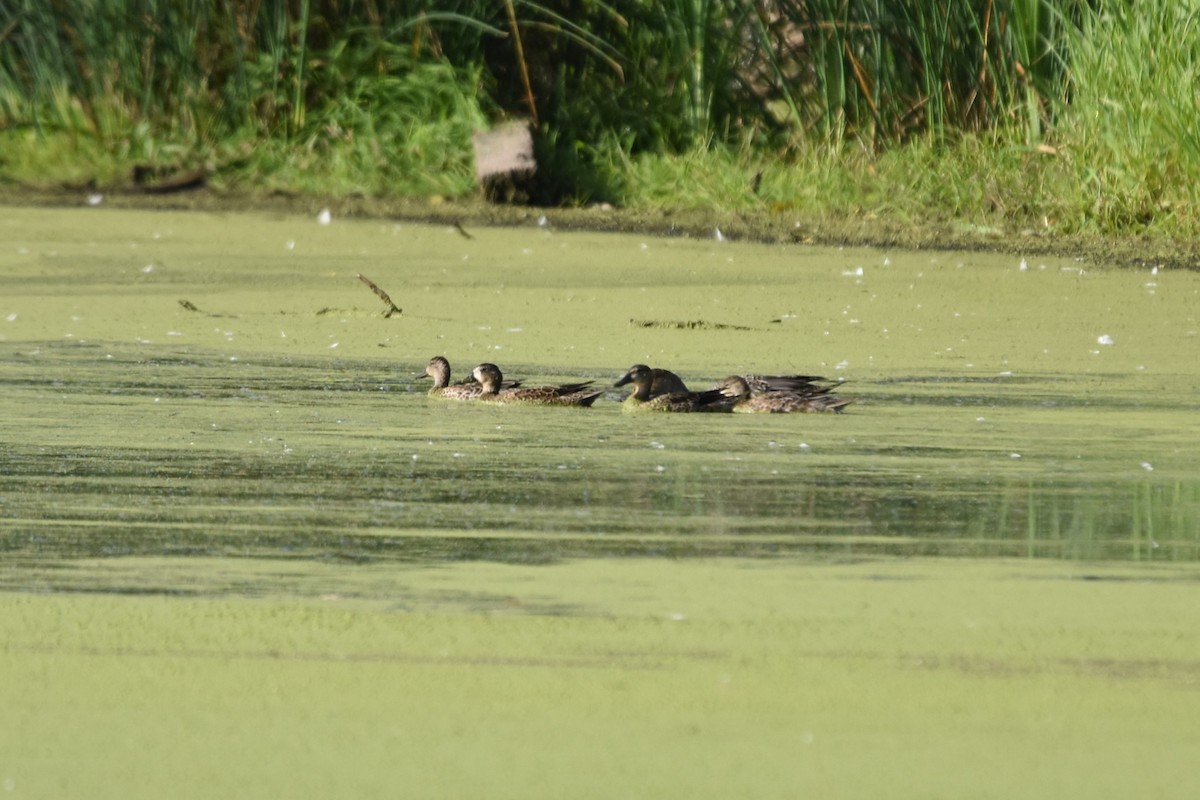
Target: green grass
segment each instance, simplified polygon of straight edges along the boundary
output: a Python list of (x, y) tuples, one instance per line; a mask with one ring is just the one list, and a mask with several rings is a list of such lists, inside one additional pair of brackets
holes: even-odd
[[(1011, 233), (1023, 231), (1067, 235), (1102, 227), (1106, 233), (1119, 233), (1129, 228), (1095, 221), (1077, 197), (1077, 178), (1068, 160), (1030, 147), (1012, 137), (980, 133), (936, 146), (922, 139), (875, 154), (860, 148), (807, 147), (793, 151), (785, 162), (749, 146), (704, 145), (684, 154), (643, 156), (623, 162), (628, 188), (621, 202), (640, 209), (706, 209), (786, 215), (807, 223), (835, 217), (885, 221), (903, 225), (976, 227)], [(1155, 219), (1155, 228), (1166, 235), (1187, 235), (1200, 231), (1197, 218), (1177, 214)]]
[(1160, 2), (1130, 6), (1119, 3), (1109, 4), (1106, 13), (1088, 17), (1082, 26), (1072, 29), (1067, 45), (1071, 68), (1071, 97), (1056, 135), (1073, 174), (1079, 182), (1077, 213), (1090, 224), (1109, 230), (1135, 229), (1145, 225), (1178, 226), (1194, 236), (1200, 211), (1200, 102), (1195, 91), (1200, 79), (1200, 14), (1195, 3)]
[(1200, 75), (1200, 18), (1188, 2), (1114, 0), (1004, 0), (926, 5), (876, 0), (781, 2), (762, 15), (747, 0), (684, 0), (622, 8), (599, 3), (569, 11), (557, 2), (516, 2), (512, 6), (523, 47), (518, 51), (504, 4), (465, 0), (453, 4), (304, 2), (293, 6), (241, 3), (233, 16), (168, 0), (98, 7), (71, 26), (43, 0), (21, 0), (0, 10), (0, 181), (25, 185), (128, 185), (133, 165), (209, 170), (216, 188), (386, 197), (467, 196), (474, 191), (469, 136), (499, 118), (536, 115), (541, 172), (535, 200), (580, 204), (607, 199), (635, 209), (694, 208), (885, 219), (901, 224), (945, 221), (1007, 230), (1200, 238), (1200, 108), (1193, 89)]

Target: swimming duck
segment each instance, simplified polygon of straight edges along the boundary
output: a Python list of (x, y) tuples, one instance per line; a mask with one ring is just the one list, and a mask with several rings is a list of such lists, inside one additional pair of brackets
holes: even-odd
[(738, 376), (748, 385), (751, 392), (786, 391), (804, 392), (816, 388), (820, 388), (818, 382), (827, 380), (823, 377), (803, 375), (768, 375), (747, 374)]
[[(775, 391), (781, 390), (800, 391), (807, 390), (817, 382), (826, 379), (819, 376), (797, 375), (769, 375), (748, 374), (740, 376), (747, 382), (752, 392)], [(652, 368), (639, 364), (630, 368), (630, 372), (637, 370), (649, 370), (653, 376), (648, 399), (671, 393), (686, 393), (691, 391), (677, 374), (668, 370), (659, 368)]]
[(758, 413), (774, 413), (797, 412), (806, 413), (830, 411), (839, 413), (854, 400), (841, 398), (831, 393), (832, 387), (808, 384), (806, 388), (796, 389), (768, 389), (764, 391), (753, 391), (751, 385), (744, 376), (733, 375), (723, 379), (718, 385), (717, 390), (734, 401), (731, 410), (735, 412)]
[[(417, 379), (432, 378), (434, 382), (433, 387), (428, 391), (429, 395), (461, 400), (478, 399), (483, 393), (483, 387), (472, 376), (453, 384), (450, 383), (451, 368), (447, 358), (440, 356), (432, 358), (427, 364), (424, 373), (417, 376)], [(520, 381), (508, 381), (501, 384), (500, 389), (513, 388), (520, 386)]]
[(676, 393), (686, 393), (691, 392), (682, 379), (676, 374), (666, 369), (656, 368), (652, 369), (645, 365), (635, 365), (629, 370), (649, 370), (653, 377), (649, 392), (649, 399), (664, 395)]
[(551, 386), (530, 387), (522, 388), (515, 387), (503, 388), (503, 374), (495, 364), (485, 363), (474, 368), (472, 376), (482, 388), (480, 399), (500, 403), (518, 403), (542, 405), (557, 405), (589, 407), (603, 394), (603, 390), (589, 389), (593, 381)]
[[(701, 392), (690, 392), (678, 377), (667, 370), (656, 370), (640, 363), (631, 367), (613, 386), (619, 387), (632, 383), (634, 388), (623, 404), (624, 409), (630, 411), (702, 412), (720, 412), (729, 411), (735, 401), (717, 389)], [(655, 394), (656, 387), (665, 391)]]

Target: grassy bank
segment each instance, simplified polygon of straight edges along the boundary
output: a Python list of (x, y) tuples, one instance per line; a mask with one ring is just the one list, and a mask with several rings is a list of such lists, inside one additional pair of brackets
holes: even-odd
[(926, 13), (903, 3), (779, 2), (765, 11), (745, 1), (686, 0), (644, 7), (590, 6), (581, 16), (549, 3), (398, 3), (381, 12), (373, 4), (304, 2), (289, 8), (237, 3), (232, 18), (165, 0), (142, 0), (117, 10), (89, 8), (67, 21), (43, 0), (25, 0), (0, 9), (0, 179), (11, 191), (29, 187), (130, 187), (136, 168), (154, 177), (201, 171), (216, 191), (406, 198), (463, 198), (475, 192), (469, 137), (495, 120), (519, 116), (534, 119), (542, 170), (530, 194), (536, 202), (576, 205), (605, 201), (643, 214), (668, 209), (779, 216), (808, 225), (839, 218), (886, 230), (910, 226), (927, 239), (939, 230), (1200, 239), (1200, 106), (1193, 91), (1200, 58), (1196, 3), (1056, 0), (945, 4)]

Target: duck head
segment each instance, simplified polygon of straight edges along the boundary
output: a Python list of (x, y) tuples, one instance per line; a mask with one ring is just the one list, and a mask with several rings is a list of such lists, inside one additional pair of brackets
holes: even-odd
[(483, 363), (474, 368), (472, 372), (472, 376), (483, 388), (484, 394), (495, 394), (499, 391), (503, 378), (501, 371), (495, 364), (489, 363)]
[(434, 388), (443, 388), (448, 386), (450, 378), (450, 366), (448, 360), (440, 355), (431, 359), (427, 364), (423, 373), (417, 376), (420, 380), (427, 377), (434, 379)]
[(635, 388), (631, 396), (641, 400), (649, 399), (651, 387), (654, 380), (653, 370), (648, 366), (641, 364), (635, 364), (613, 385), (619, 387), (632, 383)]
[(747, 396), (752, 392), (746, 380), (742, 376), (734, 375), (721, 380), (716, 387), (724, 396), (731, 398), (739, 398)]

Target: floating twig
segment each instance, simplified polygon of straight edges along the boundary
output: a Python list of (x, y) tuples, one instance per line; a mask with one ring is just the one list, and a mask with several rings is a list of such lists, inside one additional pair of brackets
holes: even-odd
[(456, 221), (452, 223), (455, 230), (466, 239), (470, 240), (474, 238), (459, 222)]
[(211, 318), (225, 318), (237, 315), (220, 314), (204, 311), (191, 302), (185, 299), (179, 299), (178, 303), (183, 309), (191, 312), (198, 313)]
[(385, 318), (390, 317), (394, 314), (401, 314), (402, 310), (396, 305), (385, 291), (372, 281), (360, 273), (357, 273), (357, 278), (366, 285), (388, 306), (388, 310), (384, 314)]
[(686, 321), (650, 320), (629, 319), (630, 324), (635, 327), (689, 330), (732, 330), (741, 331), (754, 330), (750, 327), (741, 325), (710, 322), (702, 320)]

